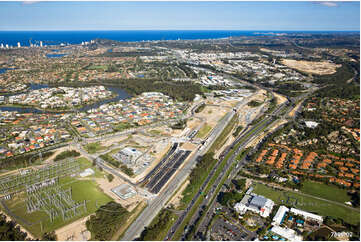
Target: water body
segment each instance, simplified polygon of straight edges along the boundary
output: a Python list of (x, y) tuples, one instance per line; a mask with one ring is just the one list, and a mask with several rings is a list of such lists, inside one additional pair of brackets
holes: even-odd
[(0, 68), (0, 74), (2, 74), (6, 72), (8, 70), (14, 70), (14, 68)]
[(176, 40), (180, 39), (184, 40), (201, 39), (209, 39), (224, 38), (234, 36), (252, 36), (267, 35), (281, 33), (285, 33), (289, 34), (296, 33), (360, 33), (358, 32), (345, 32), (335, 31), (331, 32), (319, 31), (270, 31), (256, 30), (252, 31), (230, 30), (113, 30), (109, 31), (0, 31), (0, 43), (7, 44), (13, 46), (17, 46), (17, 42), (20, 42), (22, 46), (29, 46), (30, 38), (33, 44), (40, 44), (40, 41), (47, 45), (74, 44), (79, 44), (84, 41), (89, 41), (97, 38), (101, 38), (115, 40), (123, 42), (142, 41), (167, 40)]
[[(107, 86), (108, 89), (117, 94), (117, 96), (113, 98), (101, 100), (101, 101), (88, 105), (85, 106), (79, 109), (78, 110), (78, 111), (83, 112), (87, 111), (91, 109), (95, 109), (101, 106), (101, 105), (113, 102), (117, 102), (121, 100), (127, 99), (131, 97), (127, 92), (120, 88), (115, 86)], [(16, 111), (20, 113), (48, 113), (50, 112), (46, 111), (34, 108), (28, 107), (14, 107), (0, 106), (0, 111)], [(30, 84), (29, 89), (30, 90), (36, 90), (49, 87), (49, 85), (43, 84)], [(59, 112), (54, 111), (50, 113), (63, 113), (65, 112)]]
[(49, 58), (59, 58), (67, 55), (65, 54), (46, 54), (46, 57)]

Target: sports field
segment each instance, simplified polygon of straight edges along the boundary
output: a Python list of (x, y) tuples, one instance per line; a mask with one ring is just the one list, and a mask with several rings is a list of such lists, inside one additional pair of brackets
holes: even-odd
[[(85, 178), (67, 176), (59, 179), (59, 183), (58, 185), (62, 190), (71, 187), (72, 193), (72, 199), (76, 202), (81, 202), (86, 201), (86, 206), (87, 210), (86, 212), (67, 220), (63, 221), (61, 213), (52, 223), (49, 217), (44, 211), (36, 211), (31, 213), (27, 213), (26, 202), (25, 202), (27, 195), (24, 193), (19, 194), (12, 199), (4, 202), (7, 207), (10, 211), (10, 215), (13, 217), (32, 234), (37, 237), (41, 237), (44, 232), (52, 231), (70, 223), (78, 219), (86, 216), (95, 212), (98, 207), (107, 203), (113, 199), (104, 193), (93, 179), (96, 177), (103, 177), (104, 174), (95, 168), (91, 168), (97, 172), (93, 175)], [(82, 170), (91, 166), (91, 162), (84, 158), (79, 158), (78, 161), (80, 162)]]
[(272, 200), (277, 204), (284, 204), (289, 207), (293, 207), (297, 208), (313, 213), (318, 214), (322, 216), (330, 216), (343, 219), (345, 221), (352, 224), (357, 224), (360, 219), (360, 214), (349, 208), (317, 199), (301, 195), (294, 192), (278, 190), (268, 187), (265, 185), (257, 183), (254, 187), (254, 193), (264, 196)]
[(302, 185), (301, 191), (308, 194), (323, 198), (334, 201), (343, 203), (351, 200), (349, 196), (347, 195), (347, 191), (337, 187), (333, 185), (329, 185), (317, 182), (307, 180), (302, 183), (303, 187)]

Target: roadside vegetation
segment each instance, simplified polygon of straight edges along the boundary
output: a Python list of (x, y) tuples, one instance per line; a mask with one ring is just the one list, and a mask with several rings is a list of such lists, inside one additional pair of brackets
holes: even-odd
[(84, 146), (84, 147), (89, 154), (93, 154), (106, 149), (106, 147), (102, 146), (100, 142), (96, 142), (94, 143), (90, 143)]
[(163, 208), (159, 213), (153, 220), (149, 226), (144, 229), (139, 238), (135, 239), (137, 240), (142, 241), (162, 241), (173, 224), (173, 223), (177, 218), (177, 216), (171, 211), (167, 209)]
[(69, 151), (64, 151), (57, 155), (54, 159), (54, 161), (57, 161), (62, 160), (66, 158), (75, 157), (79, 157), (80, 155), (80, 153), (74, 150), (67, 150)]
[(24, 168), (33, 165), (40, 164), (40, 161), (46, 159), (54, 154), (54, 152), (52, 151), (49, 151), (42, 153), (42, 158), (40, 159), (39, 155), (37, 154), (26, 154), (8, 158), (4, 159), (0, 159), (0, 169), (3, 170), (11, 170), (15, 169)]
[(184, 209), (192, 199), (198, 191), (200, 187), (204, 181), (207, 177), (209, 173), (213, 168), (217, 161), (217, 160), (213, 158), (214, 154), (213, 152), (208, 152), (202, 157), (200, 159), (197, 163), (195, 168), (192, 171), (189, 177), (189, 183), (185, 189), (182, 194), (183, 195), (179, 209)]
[(198, 132), (196, 135), (197, 138), (202, 138), (206, 137), (207, 134), (212, 130), (212, 126), (211, 126), (206, 123), (202, 126), (202, 127)]
[(227, 140), (228, 139), (226, 139), (234, 127), (237, 125), (238, 121), (238, 115), (234, 115), (233, 117), (228, 124), (214, 142), (210, 148), (208, 152), (214, 152), (218, 150), (224, 145)]
[(112, 240), (113, 236), (117, 231), (126, 221), (129, 215), (129, 212), (119, 204), (112, 201), (100, 207), (95, 213), (95, 215), (91, 215), (90, 218), (86, 221), (86, 225), (87, 229), (91, 232), (91, 240)]
[(129, 168), (127, 165), (123, 164), (114, 158), (108, 153), (106, 154), (100, 155), (100, 159), (101, 158), (116, 168), (118, 168), (127, 175), (131, 177), (134, 176), (134, 172), (133, 169)]

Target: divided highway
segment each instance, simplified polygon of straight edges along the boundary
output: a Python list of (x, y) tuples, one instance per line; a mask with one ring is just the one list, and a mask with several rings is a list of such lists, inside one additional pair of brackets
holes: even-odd
[[(285, 108), (287, 103), (284, 103), (272, 112), (272, 114), (266, 117), (255, 126), (250, 129), (246, 132), (239, 136), (225, 152), (226, 154), (231, 151), (231, 147), (235, 147), (239, 142), (242, 142), (237, 149), (227, 161), (227, 162), (219, 176), (215, 180), (214, 184), (208, 193), (206, 197), (198, 207), (188, 224), (190, 225), (194, 225), (196, 221), (199, 211), (203, 206), (208, 204), (211, 199), (215, 194), (216, 188), (223, 178), (229, 168), (230, 168), (240, 151), (244, 149), (247, 144), (253, 139), (259, 135), (265, 128), (274, 122), (271, 115), (278, 115)], [(180, 227), (184, 220), (187, 216), (198, 199), (210, 183), (209, 183), (211, 179), (214, 175), (219, 167), (222, 163), (224, 158), (220, 160), (212, 170), (200, 189), (196, 196), (192, 199), (188, 206), (181, 215), (180, 215), (175, 223), (168, 232), (164, 240), (172, 240), (175, 233)], [(185, 233), (183, 233), (182, 240), (184, 240)]]

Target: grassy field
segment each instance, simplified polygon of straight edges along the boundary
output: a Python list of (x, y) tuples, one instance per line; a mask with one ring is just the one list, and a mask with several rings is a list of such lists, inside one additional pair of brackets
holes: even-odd
[[(39, 237), (45, 232), (55, 230), (76, 220), (82, 217), (84, 217), (95, 212), (98, 207), (107, 203), (114, 199), (103, 193), (96, 183), (92, 178), (105, 176), (104, 174), (92, 166), (93, 171), (95, 169), (95, 174), (86, 178), (81, 180), (73, 177), (65, 177), (60, 179), (59, 186), (63, 189), (71, 187), (72, 189), (72, 199), (76, 202), (82, 202), (86, 199), (87, 212), (65, 221), (64, 222), (61, 215), (52, 222), (50, 220), (48, 215), (42, 211), (38, 211), (30, 213), (27, 213), (25, 200), (27, 195), (23, 193), (18, 195), (11, 200), (6, 201), (5, 204), (16, 217), (17, 222), (22, 225), (31, 232), (34, 236)], [(91, 167), (91, 162), (84, 158), (77, 159), (80, 163), (82, 170)]]
[(272, 200), (277, 204), (283, 204), (304, 210), (312, 213), (316, 213), (322, 216), (330, 216), (343, 219), (345, 221), (352, 224), (357, 224), (360, 219), (360, 214), (348, 208), (338, 205), (334, 204), (314, 198), (308, 197), (298, 194), (294, 192), (277, 190), (258, 183), (254, 187), (254, 193), (264, 196)]
[(206, 123), (202, 126), (202, 127), (198, 132), (196, 135), (197, 138), (203, 138), (211, 131), (212, 127)]
[(93, 154), (100, 151), (104, 150), (107, 147), (102, 146), (99, 141), (94, 143), (90, 143), (84, 146), (84, 147), (89, 154)]
[(329, 185), (321, 183), (308, 180), (302, 183), (302, 186), (301, 190), (304, 194), (305, 193), (323, 198), (334, 201), (343, 203), (349, 201), (350, 201), (350, 197), (347, 195), (347, 191), (339, 188), (333, 185)]
[(107, 70), (108, 67), (105, 65), (92, 65), (87, 68), (89, 70)]

